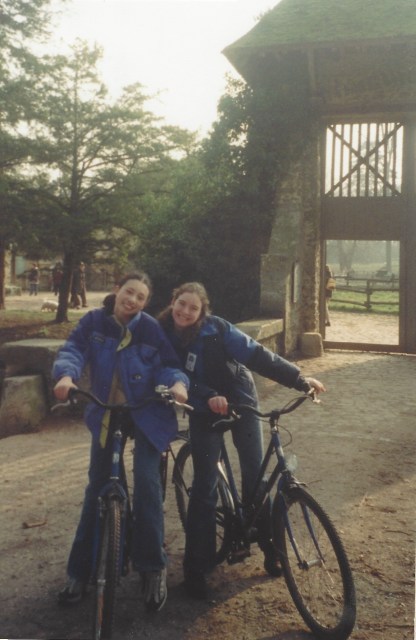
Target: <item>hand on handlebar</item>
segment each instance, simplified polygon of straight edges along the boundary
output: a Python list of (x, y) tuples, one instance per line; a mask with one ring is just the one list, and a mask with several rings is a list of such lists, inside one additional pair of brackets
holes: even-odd
[(56, 398), (61, 401), (66, 401), (68, 398), (69, 389), (73, 388), (77, 388), (77, 387), (69, 376), (63, 376), (56, 384), (53, 390)]
[(186, 402), (188, 398), (188, 393), (186, 388), (184, 384), (180, 382), (176, 382), (173, 386), (168, 389), (168, 392), (172, 394), (177, 402), (182, 403), (186, 403)]
[(211, 411), (215, 413), (218, 413), (222, 415), (228, 415), (228, 403), (227, 399), (223, 396), (213, 396), (208, 401), (208, 405)]
[(315, 392), (318, 394), (322, 392), (325, 392), (326, 390), (325, 386), (318, 380), (313, 378), (307, 377), (305, 379)]

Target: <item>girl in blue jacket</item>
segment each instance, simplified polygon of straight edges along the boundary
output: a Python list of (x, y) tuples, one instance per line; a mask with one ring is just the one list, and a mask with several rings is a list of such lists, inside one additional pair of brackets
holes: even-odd
[[(92, 393), (106, 403), (128, 402), (134, 404), (146, 397), (152, 396), (156, 385), (166, 385), (180, 403), (187, 400), (188, 377), (180, 370), (180, 362), (157, 321), (142, 311), (150, 297), (151, 284), (148, 276), (142, 272), (125, 275), (114, 292), (105, 298), (103, 308), (90, 311), (82, 318), (57, 355), (53, 368), (53, 376), (57, 382), (54, 388), (55, 395), (59, 400), (66, 401), (70, 387), (75, 387), (85, 366), (89, 365)], [(166, 555), (163, 547), (164, 531), (162, 496), (159, 469), (161, 454), (175, 436), (177, 428), (175, 412), (170, 407), (148, 404), (145, 408), (132, 412), (132, 426), (134, 430), (134, 476), (132, 558), (133, 568), (143, 575), (146, 604), (149, 610), (159, 610), (166, 600)], [(68, 561), (68, 583), (58, 596), (61, 604), (72, 604), (81, 601), (92, 570), (93, 537), (98, 494), (108, 477), (111, 438), (107, 438), (108, 427), (104, 410), (92, 403), (86, 407), (85, 418), (92, 435), (89, 479), (80, 520)]]
[[(319, 381), (301, 376), (298, 367), (262, 346), (228, 322), (210, 314), (207, 292), (201, 283), (192, 282), (183, 284), (174, 291), (171, 305), (160, 314), (159, 319), (178, 355), (183, 367), (190, 379), (189, 400), (194, 409), (189, 418), (194, 477), (187, 515), (184, 566), (185, 588), (189, 595), (199, 598), (207, 597), (206, 574), (215, 567), (216, 527), (215, 513), (217, 498), (217, 465), (223, 435), (208, 428), (219, 417), (214, 414), (227, 414), (229, 402), (257, 406), (258, 400), (254, 381), (250, 370), (288, 387), (307, 392), (313, 386), (318, 393), (326, 389)], [(246, 413), (232, 428), (233, 442), (237, 449), (241, 468), (243, 497), (249, 495), (257, 477), (263, 457), (263, 443), (261, 425), (256, 415)], [(269, 574), (278, 577), (281, 573), (276, 551), (271, 540), (270, 503), (258, 523), (258, 543), (264, 554), (264, 567)]]

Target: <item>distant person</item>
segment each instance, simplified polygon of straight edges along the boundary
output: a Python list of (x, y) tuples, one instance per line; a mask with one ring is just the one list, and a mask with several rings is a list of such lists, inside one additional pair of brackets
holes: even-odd
[(39, 271), (38, 266), (34, 263), (33, 263), (28, 275), (29, 287), (29, 295), (38, 295), (39, 279)]
[(61, 262), (57, 262), (54, 267), (52, 271), (52, 290), (55, 296), (59, 295), (63, 277), (63, 273), (62, 264)]
[(83, 307), (88, 307), (86, 296), (86, 282), (85, 263), (81, 261), (78, 266), (74, 269), (73, 273), (71, 289), (71, 293), (70, 306), (76, 309), (81, 309), (81, 303)]
[(325, 326), (331, 326), (329, 314), (329, 301), (333, 294), (333, 292), (336, 287), (336, 281), (330, 268), (327, 264), (325, 267)]

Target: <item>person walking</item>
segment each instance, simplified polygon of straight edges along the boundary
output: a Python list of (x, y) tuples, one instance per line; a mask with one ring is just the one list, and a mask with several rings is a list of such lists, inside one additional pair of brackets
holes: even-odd
[(29, 294), (30, 296), (34, 295), (37, 296), (38, 294), (39, 280), (39, 269), (36, 263), (32, 263), (32, 266), (29, 272), (28, 278), (29, 284)]
[[(151, 290), (150, 280), (145, 273), (131, 273), (122, 278), (113, 293), (105, 297), (102, 309), (94, 309), (85, 314), (58, 353), (53, 366), (54, 394), (58, 400), (65, 401), (71, 388), (75, 387), (85, 367), (89, 366), (92, 393), (105, 403), (127, 402), (134, 404), (146, 397), (152, 396), (157, 385), (166, 385), (179, 402), (186, 402), (189, 380), (180, 368), (179, 360), (157, 321), (143, 311), (149, 299)], [(177, 432), (176, 415), (172, 407), (150, 404), (132, 413), (131, 420), (135, 440), (132, 551), (132, 568), (141, 573), (147, 610), (157, 611), (164, 605), (167, 596), (162, 491), (159, 469), (161, 456)], [(91, 574), (97, 501), (100, 490), (107, 480), (111, 453), (111, 438), (107, 438), (108, 432), (107, 413), (92, 403), (87, 406), (85, 414), (86, 423), (92, 434), (89, 475), (81, 516), (67, 564), (68, 582), (59, 594), (60, 604), (75, 604), (83, 598)]]
[(52, 271), (52, 290), (55, 296), (58, 296), (60, 291), (61, 286), (63, 277), (63, 273), (62, 264), (61, 262), (57, 262), (53, 268)]
[(86, 282), (85, 263), (81, 261), (77, 267), (73, 270), (71, 287), (71, 291), (70, 306), (76, 309), (80, 309), (82, 303), (82, 307), (87, 307), (86, 290)]
[[(325, 390), (323, 384), (312, 378), (303, 378), (297, 366), (265, 348), (227, 321), (210, 313), (210, 303), (205, 287), (197, 281), (183, 284), (174, 290), (171, 304), (157, 316), (180, 359), (184, 370), (190, 378), (190, 404), (195, 408), (189, 417), (194, 477), (187, 514), (184, 565), (184, 587), (191, 597), (206, 598), (208, 593), (206, 577), (215, 567), (216, 541), (217, 463), (223, 436), (209, 428), (218, 418), (218, 414), (227, 415), (228, 402), (249, 404), (258, 407), (257, 392), (251, 371), (299, 391), (308, 391), (312, 386), (318, 393)], [(237, 448), (241, 470), (243, 499), (250, 494), (260, 469), (263, 456), (263, 438), (259, 418), (247, 412), (231, 429), (234, 444)], [(264, 554), (264, 569), (272, 576), (278, 577), (281, 573), (277, 552), (272, 542), (271, 519), (271, 501), (264, 506), (262, 517), (258, 521), (258, 543)]]
[(329, 313), (329, 302), (332, 297), (334, 291), (336, 287), (336, 281), (330, 268), (328, 264), (325, 267), (325, 326), (331, 326), (330, 318)]

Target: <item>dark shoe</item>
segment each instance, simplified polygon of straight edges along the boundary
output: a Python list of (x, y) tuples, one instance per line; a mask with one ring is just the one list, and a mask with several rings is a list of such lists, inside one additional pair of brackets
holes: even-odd
[(163, 570), (157, 571), (147, 572), (143, 574), (143, 590), (146, 608), (148, 612), (158, 612), (164, 605), (167, 598), (166, 568), (161, 569)]
[(184, 570), (184, 587), (187, 595), (193, 598), (202, 600), (207, 599), (208, 595), (208, 589), (205, 576), (202, 572), (196, 571)]
[(84, 598), (86, 591), (86, 586), (84, 582), (79, 581), (75, 579), (69, 579), (65, 587), (59, 592), (58, 597), (58, 603), (62, 605), (73, 605), (78, 603)]
[(271, 548), (264, 552), (264, 568), (269, 575), (273, 577), (280, 577), (282, 574), (282, 570), (280, 562), (278, 558), (278, 554), (275, 548), (271, 546)]

